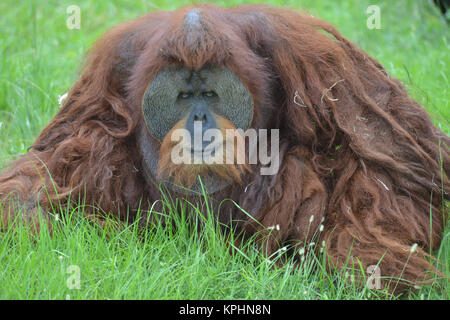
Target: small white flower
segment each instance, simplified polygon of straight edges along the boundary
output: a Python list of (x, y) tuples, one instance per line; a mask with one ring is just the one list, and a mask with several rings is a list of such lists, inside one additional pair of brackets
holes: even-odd
[(287, 250), (287, 246), (284, 247), (283, 248), (282, 246), (281, 251), (286, 252)]
[(312, 247), (316, 244), (313, 242), (312, 242), (308, 244), (310, 245), (308, 246)]
[(311, 215), (309, 221), (310, 225), (314, 220), (314, 215)]
[(59, 214), (55, 214), (55, 221), (59, 221), (60, 219), (59, 218)]
[(299, 251), (299, 255), (302, 256), (304, 255), (305, 251), (306, 250), (302, 247)]
[(276, 229), (278, 232), (280, 229), (280, 225), (278, 224), (275, 226), (271, 226), (267, 227), (268, 230), (272, 230)]
[(326, 243), (324, 239), (321, 244), (323, 248), (324, 247), (326, 246)]
[(418, 246), (418, 245), (419, 244), (415, 243), (411, 246), (410, 251), (411, 254), (415, 252)]
[(323, 232), (324, 228), (324, 226), (322, 223), (319, 228), (319, 232)]
[(65, 93), (64, 94), (59, 96), (58, 99), (58, 104), (61, 106), (65, 99), (67, 98), (68, 94), (67, 92)]

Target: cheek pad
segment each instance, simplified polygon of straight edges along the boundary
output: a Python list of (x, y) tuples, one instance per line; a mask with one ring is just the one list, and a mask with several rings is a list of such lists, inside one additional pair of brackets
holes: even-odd
[(167, 133), (183, 116), (183, 111), (176, 107), (176, 103), (177, 97), (180, 90), (180, 85), (183, 80), (181, 77), (182, 73), (170, 69), (166, 69), (159, 72), (151, 82), (144, 94), (142, 104), (143, 115), (148, 129), (152, 136), (160, 141), (162, 141)]
[(253, 119), (254, 109), (253, 99), (247, 89), (237, 76), (230, 70), (226, 68), (216, 68), (211, 70), (210, 83), (213, 83), (212, 88), (214, 88), (220, 99), (220, 103), (216, 107), (214, 111), (219, 115), (231, 121), (236, 128), (246, 130), (250, 127)]

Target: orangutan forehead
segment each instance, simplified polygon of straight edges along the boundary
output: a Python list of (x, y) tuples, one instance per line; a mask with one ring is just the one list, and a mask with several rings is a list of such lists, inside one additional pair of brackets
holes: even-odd
[(174, 66), (166, 68), (163, 72), (167, 73), (171, 73), (175, 75), (179, 74), (181, 79), (187, 84), (191, 85), (195, 88), (204, 85), (212, 84), (217, 85), (221, 85), (225, 79), (226, 82), (233, 81), (238, 78), (229, 70), (225, 67), (213, 66), (206, 66), (198, 70), (194, 70), (186, 68), (182, 66)]
[(181, 84), (190, 85), (194, 88), (198, 87), (199, 88), (205, 85), (216, 88), (220, 91), (224, 90), (226, 86), (232, 85), (235, 90), (237, 86), (244, 90), (244, 86), (239, 78), (231, 70), (224, 66), (215, 66), (207, 65), (198, 70), (189, 69), (183, 66), (176, 65), (172, 65), (162, 69), (155, 77), (153, 81), (158, 80), (156, 81), (162, 80), (166, 82)]

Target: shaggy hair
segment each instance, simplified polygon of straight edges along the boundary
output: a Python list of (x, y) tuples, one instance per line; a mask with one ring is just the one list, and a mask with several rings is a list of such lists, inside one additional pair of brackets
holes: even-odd
[[(145, 89), (159, 70), (173, 63), (197, 70), (205, 65), (224, 65), (237, 74), (255, 101), (255, 114), (262, 117), (271, 112), (269, 129), (280, 129), (280, 171), (271, 177), (247, 172), (242, 184), (235, 183), (211, 195), (210, 200), (217, 205), (224, 199), (231, 199), (251, 214), (251, 219), (234, 205), (224, 206), (217, 213), (221, 222), (239, 221), (237, 228), (250, 235), (265, 229), (272, 230), (262, 246), (267, 255), (287, 244), (303, 244), (312, 241), (314, 233), (316, 244), (324, 241), (331, 265), (361, 262), (364, 267), (379, 264), (382, 276), (402, 277), (414, 284), (424, 280), (428, 270), (435, 270), (426, 253), (439, 247), (447, 214), (445, 204), (450, 188), (449, 137), (433, 125), (426, 111), (412, 99), (399, 81), (391, 78), (380, 64), (345, 38), (328, 22), (294, 11), (257, 4), (226, 9), (211, 5), (201, 5), (203, 28), (190, 28), (183, 23), (185, 15), (193, 7), (186, 7), (173, 12), (156, 12), (117, 26), (100, 38), (90, 51), (81, 77), (71, 89), (63, 106), (41, 133), (27, 154), (20, 157), (0, 177), (0, 197), (3, 208), (3, 227), (17, 214), (16, 199), (26, 210), (25, 218), (35, 220), (38, 206), (47, 211), (68, 205), (69, 199), (79, 199), (123, 219), (135, 217), (137, 209), (146, 210), (161, 197), (158, 186), (148, 179), (136, 138), (144, 124), (141, 104)], [(418, 243), (418, 250), (411, 255), (410, 247)], [(322, 222), (323, 232), (315, 232)]]

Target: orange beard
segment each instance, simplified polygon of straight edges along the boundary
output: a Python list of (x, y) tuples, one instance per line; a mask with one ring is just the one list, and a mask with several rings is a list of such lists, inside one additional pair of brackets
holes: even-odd
[[(245, 142), (243, 137), (236, 130), (233, 124), (228, 120), (222, 117), (215, 115), (218, 126), (223, 138), (222, 145), (218, 148), (222, 148), (223, 152), (216, 155), (214, 159), (220, 163), (204, 163), (204, 160), (199, 163), (194, 163), (194, 156), (190, 154), (190, 149), (182, 152), (188, 152), (188, 160), (190, 157), (190, 163), (173, 163), (172, 153), (175, 152), (174, 147), (182, 149), (180, 140), (173, 138), (175, 130), (185, 128), (185, 119), (180, 120), (168, 133), (161, 144), (159, 157), (158, 172), (159, 178), (172, 178), (174, 183), (190, 189), (196, 183), (198, 175), (203, 179), (210, 177), (219, 177), (230, 183), (235, 182), (241, 184), (243, 175), (250, 170), (245, 154)], [(227, 137), (226, 132), (227, 128), (235, 131), (237, 135)], [(234, 147), (231, 151), (226, 147), (234, 143)], [(227, 160), (227, 151), (230, 155)], [(215, 146), (217, 141), (213, 141)]]

